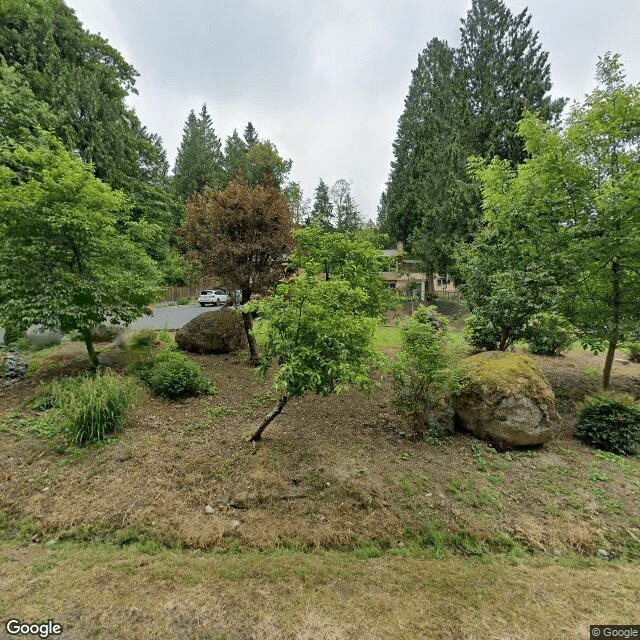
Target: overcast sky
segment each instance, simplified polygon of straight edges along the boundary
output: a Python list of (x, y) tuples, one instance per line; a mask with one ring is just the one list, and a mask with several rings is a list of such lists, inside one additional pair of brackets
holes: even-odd
[[(129, 100), (148, 130), (161, 135), (172, 167), (188, 112), (206, 103), (218, 135), (223, 141), (236, 127), (241, 135), (248, 120), (252, 121), (260, 137), (274, 142), (282, 156), (293, 160), (291, 179), (300, 181), (306, 197), (311, 198), (320, 177), (331, 186), (339, 177), (353, 180), (353, 194), (365, 217), (375, 219), (379, 199), (388, 175), (397, 123), (418, 57), (430, 39), (438, 37), (458, 47), (460, 21), (472, 3), (468, 0), (177, 0), (67, 0), (87, 30), (100, 33), (139, 71), (138, 94)], [(630, 82), (640, 83), (640, 2), (636, 0), (505, 0), (515, 14), (528, 6), (543, 47), (549, 53), (554, 95), (580, 99), (592, 89), (596, 58), (607, 50), (620, 53)]]

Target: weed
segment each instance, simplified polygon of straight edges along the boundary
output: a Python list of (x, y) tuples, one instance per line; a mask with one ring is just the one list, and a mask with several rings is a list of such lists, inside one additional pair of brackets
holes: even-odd
[(205, 416), (211, 419), (215, 419), (224, 416), (232, 414), (236, 412), (236, 409), (220, 406), (222, 407), (210, 407), (205, 409), (204, 412)]

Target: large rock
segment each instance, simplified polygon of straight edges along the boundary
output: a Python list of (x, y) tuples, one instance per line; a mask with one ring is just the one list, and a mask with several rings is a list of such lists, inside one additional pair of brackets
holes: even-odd
[(457, 418), (466, 429), (478, 437), (492, 442), (502, 449), (544, 443), (554, 436), (558, 419), (555, 407), (555, 396), (549, 384), (530, 358), (519, 354), (499, 352), (483, 352), (466, 359), (471, 384), (463, 393), (454, 398), (454, 408)]
[(176, 332), (175, 339), (180, 349), (194, 353), (227, 353), (244, 349), (248, 346), (241, 313), (235, 310), (227, 309), (222, 309), (218, 311), (210, 311), (198, 315)]

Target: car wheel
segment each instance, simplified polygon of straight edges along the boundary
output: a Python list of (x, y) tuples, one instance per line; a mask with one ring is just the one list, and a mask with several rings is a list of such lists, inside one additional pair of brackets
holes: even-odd
[(205, 305), (205, 303), (204, 302), (200, 302), (200, 306), (204, 307)]

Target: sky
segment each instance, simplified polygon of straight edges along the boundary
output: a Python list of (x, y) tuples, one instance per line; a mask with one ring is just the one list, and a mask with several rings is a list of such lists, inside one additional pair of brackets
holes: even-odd
[[(206, 103), (217, 135), (224, 141), (236, 128), (241, 135), (250, 120), (261, 138), (273, 141), (282, 157), (294, 160), (290, 179), (300, 182), (306, 198), (311, 198), (321, 177), (330, 187), (339, 177), (352, 181), (352, 193), (364, 217), (376, 220), (378, 203), (388, 177), (397, 125), (419, 53), (434, 36), (458, 47), (460, 22), (472, 4), (469, 0), (216, 0), (66, 0), (86, 29), (107, 39), (139, 71), (138, 93), (127, 100), (149, 131), (161, 135), (172, 169), (187, 114)], [(543, 49), (549, 52), (553, 96), (580, 100), (593, 89), (597, 58), (607, 50), (621, 54), (629, 82), (640, 83), (640, 39), (636, 33), (640, 18), (640, 0), (505, 0), (514, 14), (528, 7)]]

